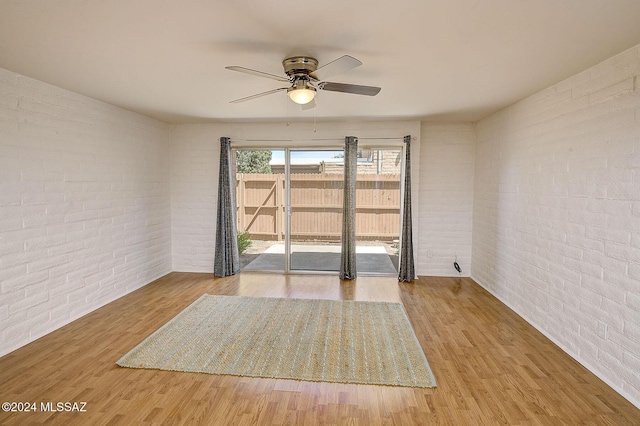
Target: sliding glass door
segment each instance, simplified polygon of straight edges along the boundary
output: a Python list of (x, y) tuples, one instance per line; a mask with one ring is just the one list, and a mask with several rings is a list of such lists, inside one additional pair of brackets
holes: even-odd
[(289, 217), (289, 270), (294, 271), (337, 272), (340, 267), (341, 236), (344, 169), (343, 164), (344, 150), (306, 150), (290, 149), (289, 154), (288, 195)]
[[(344, 152), (342, 146), (324, 149), (234, 149), (236, 173), (236, 190), (239, 243), (242, 271), (252, 271), (338, 273), (340, 266), (344, 172)], [(361, 145), (358, 152), (356, 199), (356, 262), (358, 274), (375, 274), (388, 275), (397, 273), (401, 199), (400, 180), (402, 165), (402, 148), (370, 148)]]
[(357, 173), (356, 200), (356, 263), (358, 273), (387, 275), (388, 274), (397, 274), (398, 262), (398, 248), (400, 227), (401, 186), (402, 160), (402, 148), (385, 148), (360, 146)]
[(238, 243), (240, 254), (241, 271), (270, 271), (285, 272), (284, 248), (285, 230), (285, 171), (284, 149), (236, 149), (234, 154), (236, 173), (236, 192), (238, 227)]

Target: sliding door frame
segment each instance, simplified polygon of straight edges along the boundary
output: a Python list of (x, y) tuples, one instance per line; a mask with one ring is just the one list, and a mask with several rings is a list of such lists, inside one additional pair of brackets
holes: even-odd
[[(327, 275), (338, 275), (339, 271), (292, 270), (291, 269), (291, 181), (290, 177), (291, 165), (290, 157), (291, 151), (344, 151), (344, 145), (343, 140), (335, 139), (325, 139), (326, 142), (321, 145), (309, 145), (301, 146), (297, 144), (293, 145), (260, 145), (232, 146), (232, 152), (243, 150), (270, 151), (272, 150), (283, 151), (285, 161), (284, 168), (285, 180), (284, 178), (285, 204), (282, 214), (284, 214), (284, 237), (285, 249), (283, 271), (258, 271), (263, 273), (292, 274)], [(363, 146), (372, 149), (401, 149), (402, 160), (400, 187), (400, 212), (399, 223), (401, 230), (404, 204), (404, 184), (406, 149), (405, 143), (401, 145), (389, 144), (374, 144)], [(358, 275), (369, 276), (390, 276), (392, 275), (363, 272)], [(400, 231), (399, 240), (399, 247), (398, 256), (401, 257), (401, 248), (403, 243)], [(331, 142), (336, 142), (336, 145), (331, 145)], [(368, 139), (364, 138), (358, 140), (363, 141)], [(376, 137), (370, 139), (379, 140)], [(281, 142), (291, 142), (289, 141), (278, 141)]]
[(291, 183), (290, 176), (291, 164), (290, 160), (292, 151), (340, 151), (344, 152), (344, 144), (333, 147), (325, 145), (321, 146), (312, 146), (300, 147), (294, 146), (285, 148), (285, 236), (285, 274), (300, 274), (323, 275), (338, 275), (340, 270), (332, 271), (308, 270), (291, 270), (291, 217), (292, 213), (291, 204)]
[[(402, 222), (404, 207), (404, 186), (406, 147), (404, 143), (401, 145), (389, 145), (385, 144), (377, 145), (368, 145), (364, 144), (358, 146), (358, 149), (383, 150), (396, 150), (400, 152), (400, 157), (401, 165), (400, 170), (399, 185), (400, 197), (399, 202), (398, 235), (398, 268), (399, 268), (401, 252), (402, 238)], [(358, 275), (367, 276), (397, 276), (398, 270), (393, 274), (358, 271)], [(356, 172), (356, 186), (358, 182), (358, 175)], [(356, 232), (356, 246), (357, 248), (358, 236)], [(356, 188), (356, 194), (357, 192), (357, 186)]]

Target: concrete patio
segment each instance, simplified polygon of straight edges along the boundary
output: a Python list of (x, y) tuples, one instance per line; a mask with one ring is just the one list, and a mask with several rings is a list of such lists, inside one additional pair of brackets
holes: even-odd
[[(339, 271), (341, 245), (307, 245), (293, 244), (291, 248), (291, 270), (310, 271)], [(388, 274), (395, 275), (397, 270), (389, 254), (384, 246), (356, 246), (356, 268), (359, 273)], [(280, 243), (273, 245), (260, 254), (241, 270), (245, 271), (283, 271), (285, 262), (285, 245)]]

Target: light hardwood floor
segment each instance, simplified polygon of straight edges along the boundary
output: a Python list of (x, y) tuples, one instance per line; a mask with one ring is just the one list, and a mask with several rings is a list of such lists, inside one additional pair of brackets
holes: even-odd
[[(262, 424), (277, 425), (312, 424), (395, 425), (424, 424), (461, 425), (496, 424), (520, 425), (595, 424), (615, 425), (640, 424), (639, 411), (469, 278), (422, 278), (412, 283), (399, 283), (392, 277), (362, 277), (350, 283), (328, 275), (288, 275), (245, 273), (219, 280), (210, 274), (172, 273), (0, 359), (0, 401), (33, 402), (50, 402), (86, 402), (86, 412), (0, 413), (0, 425), (54, 424), (111, 425), (160, 424)], [(232, 295), (389, 301), (403, 302), (439, 385), (433, 389), (318, 383), (120, 368), (114, 362), (204, 293)]]

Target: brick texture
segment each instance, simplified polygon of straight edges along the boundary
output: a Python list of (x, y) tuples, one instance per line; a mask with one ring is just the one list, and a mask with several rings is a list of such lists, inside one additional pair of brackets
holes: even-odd
[(171, 271), (169, 167), (169, 147), (170, 129), (168, 125), (5, 70), (0, 69), (0, 225), (0, 355), (5, 354), (57, 328)]
[(456, 259), (462, 270), (462, 276), (469, 276), (471, 264), (471, 248), (474, 176), (475, 130), (473, 124), (437, 124), (424, 122), (421, 126), (421, 139), (419, 189), (420, 195), (419, 215), (420, 229), (417, 245), (419, 246), (418, 270), (420, 275), (439, 276), (459, 276), (453, 265)]
[(640, 406), (640, 376), (636, 357), (640, 350), (640, 267), (638, 202), (640, 195), (640, 45), (536, 94), (478, 123), (477, 128), (473, 224), (472, 277), (635, 404)]
[(213, 273), (217, 205), (219, 162), (219, 138), (227, 133), (223, 126), (212, 124), (175, 126), (172, 137), (171, 158), (171, 187), (172, 253), (173, 271)]

